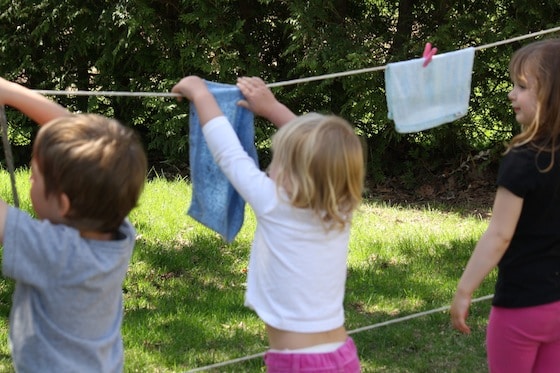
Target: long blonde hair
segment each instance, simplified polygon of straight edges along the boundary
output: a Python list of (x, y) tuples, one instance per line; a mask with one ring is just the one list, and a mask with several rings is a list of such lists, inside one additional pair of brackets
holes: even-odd
[(537, 99), (536, 114), (532, 122), (523, 128), (522, 132), (515, 136), (508, 145), (506, 153), (513, 148), (529, 143), (541, 152), (552, 152), (550, 164), (542, 171), (547, 172), (554, 166), (554, 152), (558, 149), (560, 137), (560, 39), (549, 39), (528, 44), (515, 52), (509, 64), (510, 75), (514, 81), (527, 82), (529, 75), (534, 81), (534, 87)]
[(319, 215), (328, 228), (343, 228), (361, 201), (364, 181), (364, 157), (361, 142), (349, 123), (338, 116), (311, 113), (299, 117), (280, 128), (272, 140), (273, 158), (270, 167), (274, 169), (275, 179), (278, 186), (284, 188), (292, 205), (299, 208), (309, 208)]

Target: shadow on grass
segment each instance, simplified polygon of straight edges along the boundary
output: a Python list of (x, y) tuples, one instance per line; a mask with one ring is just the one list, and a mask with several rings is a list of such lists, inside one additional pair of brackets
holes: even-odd
[[(400, 241), (398, 247), (398, 260), (393, 261), (389, 258), (380, 258), (373, 255), (366, 262), (350, 267), (348, 273), (345, 305), (347, 318), (346, 324), (358, 346), (365, 372), (464, 372), (487, 371), (484, 344), (486, 323), (491, 300), (472, 305), (469, 319), (474, 332), (469, 336), (462, 335), (451, 328), (448, 311), (440, 311), (427, 314), (422, 313), (449, 306), (458, 280), (476, 242), (468, 240), (453, 240), (446, 244), (433, 247), (414, 247), (414, 241)], [(493, 279), (489, 278), (483, 284), (475, 297), (493, 293)], [(372, 254), (380, 243), (371, 242)], [(369, 328), (354, 334), (351, 330)], [(400, 318), (404, 320), (394, 323), (390, 322)]]
[[(264, 329), (254, 312), (243, 305), (246, 276), (246, 265), (250, 243), (241, 239), (226, 245), (219, 236), (209, 232), (170, 241), (150, 241), (139, 238), (123, 289), (125, 294), (125, 316), (123, 324), (127, 372), (180, 372), (263, 352), (267, 345)], [(416, 247), (417, 241), (401, 240), (396, 246), (399, 259), (376, 256), (382, 242), (365, 242), (371, 254), (367, 259), (349, 268), (345, 304), (347, 329), (352, 330), (448, 305), (456, 284), (476, 242), (467, 238), (426, 247)], [(485, 371), (484, 334), (490, 301), (473, 305), (470, 318), (474, 333), (468, 337), (451, 330), (447, 312), (441, 312), (353, 334), (365, 372), (466, 372)], [(261, 357), (213, 370), (217, 372), (263, 372), (263, 363)], [(0, 312), (8, 319), (14, 283), (3, 278), (0, 288)], [(493, 293), (492, 280), (484, 283), (479, 295)], [(0, 363), (10, 362), (9, 356), (0, 354)], [(139, 232), (149, 228), (137, 223)]]
[(367, 202), (383, 206), (405, 209), (426, 210), (435, 210), (444, 213), (452, 213), (464, 218), (469, 218), (488, 219), (491, 215), (491, 210), (493, 203), (493, 194), (484, 196), (478, 201), (474, 202), (470, 201), (451, 203), (447, 203), (445, 201), (434, 199), (430, 200), (414, 199), (409, 199), (385, 200), (373, 197), (366, 200)]
[[(123, 326), (126, 347), (135, 351), (134, 356), (147, 354), (154, 363), (181, 371), (209, 365), (264, 351), (267, 343), (263, 327), (254, 313), (243, 305), (246, 276), (243, 257), (248, 254), (248, 243), (226, 244), (215, 234), (197, 235), (189, 241), (180, 243), (149, 243), (139, 240), (125, 285), (125, 318)], [(263, 360), (258, 358), (238, 366), (228, 367), (226, 371), (259, 371)], [(146, 368), (144, 364), (135, 357), (140, 367)]]
[[(183, 242), (155, 242), (139, 241), (125, 285), (126, 309), (123, 332), (129, 357), (128, 371), (184, 371), (263, 352), (267, 344), (264, 329), (254, 312), (243, 305), (249, 242), (243, 241), (226, 244), (216, 235), (210, 233), (196, 236)], [(415, 248), (413, 242), (401, 241), (398, 246), (402, 260), (394, 261), (373, 255), (381, 243), (371, 242), (371, 259), (349, 268), (345, 304), (347, 329), (352, 330), (448, 305), (458, 279), (475, 243), (471, 240), (453, 240), (448, 243), (429, 248)], [(353, 334), (359, 350), (364, 372), (427, 372), (431, 371), (468, 372), (485, 370), (484, 333), (489, 303), (473, 306), (470, 320), (473, 327), (473, 335), (466, 337), (450, 329), (448, 312), (441, 312)], [(218, 372), (263, 372), (263, 363), (261, 357), (214, 370)], [(489, 284), (481, 290), (483, 295), (491, 293), (493, 289)]]

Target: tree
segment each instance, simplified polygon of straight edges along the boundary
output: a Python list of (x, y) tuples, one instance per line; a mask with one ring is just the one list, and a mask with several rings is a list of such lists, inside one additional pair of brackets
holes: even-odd
[[(560, 4), (554, 0), (526, 1), (427, 0), (388, 2), (380, 0), (273, 1), (269, 0), (223, 1), (191, 0), (128, 0), (106, 1), (0, 0), (0, 50), (5, 58), (0, 59), (0, 75), (38, 89), (66, 89), (159, 92), (167, 92), (183, 75), (196, 74), (210, 80), (233, 84), (238, 75), (258, 75), (269, 83), (377, 66), (421, 56), (425, 42), (429, 41), (443, 53), (471, 46), (479, 46), (555, 26), (560, 12)], [(383, 72), (375, 72), (276, 88), (274, 93), (296, 112), (318, 111), (342, 115), (354, 123), (368, 145), (368, 177), (376, 182), (395, 175), (417, 183), (424, 173), (438, 173), (487, 148), (499, 154), (502, 143), (517, 131), (505, 96), (509, 88), (507, 66), (511, 54), (524, 41), (477, 51), (474, 66), (470, 113), (465, 118), (429, 131), (404, 135), (396, 133), (387, 115)], [(153, 164), (163, 161), (181, 165), (188, 161), (188, 140), (187, 107), (170, 98), (90, 97), (59, 97), (58, 101), (74, 110), (98, 112), (116, 117), (141, 133)], [(36, 127), (15, 113), (9, 113), (12, 144), (21, 146), (19, 164), (27, 164), (30, 144)], [(268, 139), (272, 130), (268, 124), (257, 119), (257, 138), (264, 166), (270, 156)]]

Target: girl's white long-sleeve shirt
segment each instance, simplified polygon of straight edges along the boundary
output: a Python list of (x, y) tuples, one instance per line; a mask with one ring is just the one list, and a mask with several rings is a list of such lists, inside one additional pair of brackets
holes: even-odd
[(342, 230), (325, 230), (320, 219), (312, 210), (293, 207), (272, 179), (262, 172), (244, 150), (226, 117), (220, 116), (209, 121), (203, 128), (205, 138), (215, 160), (234, 187), (253, 209), (257, 220), (257, 225), (250, 255), (245, 305), (253, 309), (265, 323), (281, 330), (308, 333), (332, 330), (344, 324), (343, 302), (347, 268), (346, 264), (350, 231), (349, 224)]

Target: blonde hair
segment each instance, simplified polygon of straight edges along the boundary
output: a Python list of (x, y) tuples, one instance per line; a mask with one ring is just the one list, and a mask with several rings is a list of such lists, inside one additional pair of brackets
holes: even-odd
[(46, 195), (65, 193), (69, 198), (71, 207), (67, 217), (67, 224), (78, 229), (91, 230), (102, 232), (114, 232), (137, 203), (144, 185), (147, 171), (147, 159), (139, 139), (133, 130), (122, 125), (118, 121), (94, 114), (76, 114), (51, 121), (41, 127), (33, 144), (33, 156), (44, 179)]
[(273, 136), (272, 143), (273, 156), (271, 166), (274, 170), (274, 177), (278, 186), (286, 190), (290, 202), (294, 207), (311, 209), (320, 216), (328, 229), (344, 227), (349, 221), (352, 213), (360, 203), (362, 195), (364, 178), (364, 157), (361, 142), (348, 122), (338, 116), (310, 113), (297, 118), (285, 125)]
[[(552, 152), (557, 151), (560, 132), (560, 39), (549, 39), (529, 44), (516, 51), (513, 55), (509, 65), (509, 69), (512, 80), (527, 83), (528, 77), (532, 77), (537, 101), (536, 114), (532, 122), (523, 128), (521, 132), (512, 139), (508, 145), (506, 153), (513, 148), (530, 143), (541, 152)], [(554, 166), (554, 154), (552, 154), (550, 163), (544, 172), (548, 171)]]

